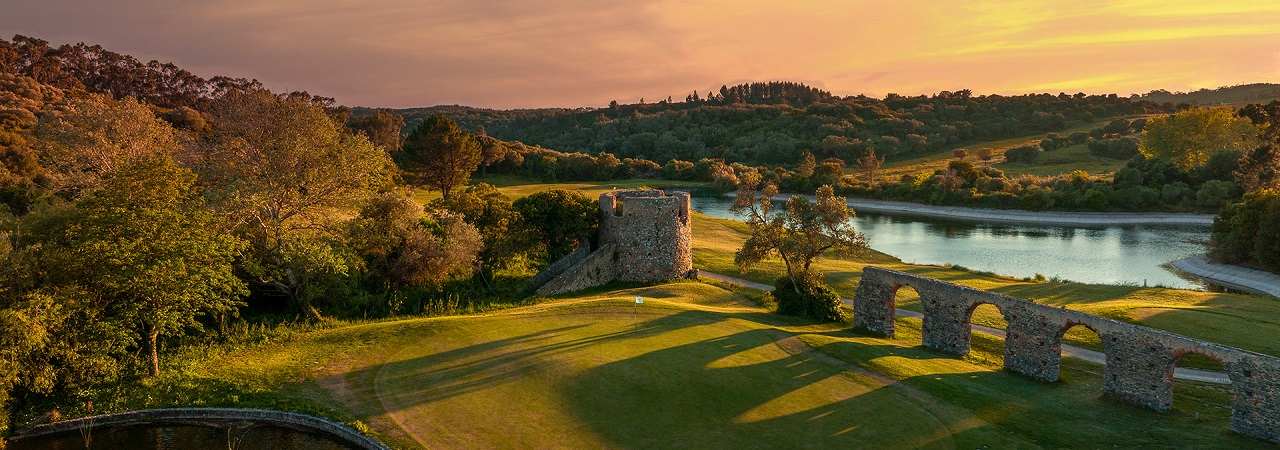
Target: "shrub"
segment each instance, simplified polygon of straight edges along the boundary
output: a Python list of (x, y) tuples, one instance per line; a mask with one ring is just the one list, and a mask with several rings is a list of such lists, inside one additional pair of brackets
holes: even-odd
[(790, 278), (786, 276), (776, 279), (773, 297), (777, 303), (777, 312), (781, 314), (808, 317), (816, 320), (833, 322), (844, 320), (839, 295), (829, 287), (818, 281), (812, 281), (800, 287), (798, 293)]
[(1013, 163), (1034, 163), (1038, 158), (1041, 151), (1039, 147), (1035, 145), (1025, 145), (1010, 149), (1005, 152), (1005, 156), (1006, 162)]
[(1200, 205), (1213, 208), (1221, 207), (1231, 198), (1231, 194), (1235, 187), (1234, 181), (1209, 180), (1203, 184), (1196, 194), (1196, 200)]
[(1139, 140), (1133, 137), (1121, 137), (1121, 138), (1091, 141), (1088, 146), (1090, 154), (1099, 157), (1105, 157), (1115, 159), (1128, 159), (1132, 158), (1139, 153)]
[(957, 148), (953, 150), (953, 155), (955, 158), (962, 159), (966, 158), (968, 155), (967, 149), (961, 148)]

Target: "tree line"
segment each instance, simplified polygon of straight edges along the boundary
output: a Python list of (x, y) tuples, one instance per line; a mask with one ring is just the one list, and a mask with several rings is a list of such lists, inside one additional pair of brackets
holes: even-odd
[(606, 108), (544, 109), (502, 111), (454, 106), (400, 110), (410, 125), (436, 114), (447, 114), (468, 130), (482, 125), (490, 137), (583, 154), (611, 153), (620, 158), (646, 159), (662, 163), (674, 159), (689, 161), (710, 158), (753, 165), (795, 163), (806, 151), (821, 159), (833, 157), (853, 162), (873, 149), (878, 155), (892, 159), (939, 152), (970, 142), (985, 141), (1059, 131), (1074, 123), (1086, 123), (1111, 117), (1174, 112), (1174, 105), (1107, 95), (1063, 94), (994, 95), (976, 96), (966, 90), (918, 96), (889, 95), (883, 99), (860, 96), (840, 97), (795, 83), (757, 83), (722, 88), (723, 95), (712, 93), (696, 100), (692, 94), (683, 101), (636, 104), (613, 104)]

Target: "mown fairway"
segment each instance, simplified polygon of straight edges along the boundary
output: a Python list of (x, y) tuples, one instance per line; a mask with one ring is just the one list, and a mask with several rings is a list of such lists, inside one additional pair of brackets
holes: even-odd
[[(347, 326), (305, 333), (287, 341), (210, 360), (200, 372), (217, 379), (277, 381), (260, 387), (312, 400), (368, 424), (374, 433), (397, 447), (473, 448), (1016, 448), (1171, 446), (1189, 448), (1257, 447), (1262, 444), (1226, 431), (1230, 393), (1221, 387), (1178, 382), (1174, 413), (1161, 414), (1101, 399), (1101, 366), (1064, 359), (1063, 383), (1038, 383), (1000, 371), (1000, 341), (977, 335), (973, 354), (960, 359), (920, 348), (919, 321), (899, 319), (899, 337), (889, 340), (853, 334), (846, 324), (815, 325), (771, 314), (744, 296), (709, 285), (687, 282), (643, 288), (603, 291), (480, 316), (416, 319)], [(646, 298), (637, 310), (633, 298)]]

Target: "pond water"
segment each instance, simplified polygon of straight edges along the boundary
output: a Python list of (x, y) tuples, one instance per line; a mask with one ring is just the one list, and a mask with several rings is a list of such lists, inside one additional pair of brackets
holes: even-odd
[(227, 428), (183, 425), (135, 425), (131, 426), (93, 430), (88, 439), (90, 445), (86, 446), (86, 438), (79, 432), (60, 433), (8, 443), (6, 450), (98, 450), (137, 449), (160, 450), (174, 449), (207, 450), (265, 450), (269, 449), (290, 450), (343, 450), (353, 448), (327, 436), (302, 432), (276, 426), (260, 426)]
[[(1177, 225), (1084, 227), (1034, 225), (993, 224), (900, 215), (891, 215), (859, 212), (853, 221), (857, 230), (867, 235), (872, 248), (911, 263), (960, 265), (972, 269), (1019, 277), (1032, 277), (1036, 274), (1084, 283), (1164, 286), (1188, 289), (1205, 289), (1202, 283), (1182, 278), (1165, 267), (1169, 262), (1203, 252), (1210, 235), (1209, 226)], [(694, 197), (691, 204), (694, 210), (713, 217), (742, 220), (729, 210), (733, 200), (726, 198)]]

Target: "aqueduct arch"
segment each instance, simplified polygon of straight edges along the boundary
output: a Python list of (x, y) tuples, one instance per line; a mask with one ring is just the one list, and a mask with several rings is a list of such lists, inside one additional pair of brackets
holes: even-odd
[(856, 327), (888, 336), (894, 333), (894, 294), (902, 285), (909, 285), (919, 293), (924, 313), (922, 330), (924, 346), (961, 356), (970, 350), (970, 315), (977, 305), (987, 303), (995, 305), (1007, 319), (1004, 369), (1039, 380), (1050, 382), (1059, 380), (1062, 340), (1067, 330), (1081, 324), (1098, 334), (1106, 356), (1103, 388), (1104, 394), (1132, 404), (1162, 411), (1170, 410), (1172, 402), (1173, 370), (1179, 357), (1189, 353), (1206, 354), (1222, 363), (1231, 380), (1234, 393), (1230, 429), (1244, 435), (1280, 442), (1280, 359), (1270, 356), (1198, 340), (1167, 332), (944, 282), (902, 272), (866, 266), (854, 299), (854, 323)]

